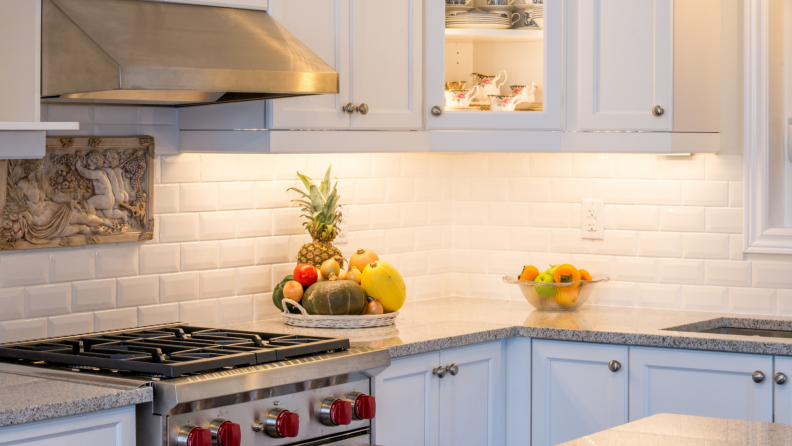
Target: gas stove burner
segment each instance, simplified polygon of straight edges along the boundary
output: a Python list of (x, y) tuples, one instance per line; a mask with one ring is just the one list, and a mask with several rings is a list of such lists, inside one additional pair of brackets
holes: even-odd
[(99, 369), (107, 371), (129, 372), (142, 375), (169, 378), (227, 368), (241, 367), (274, 362), (296, 357), (348, 349), (350, 345), (348, 339), (336, 339), (206, 328), (174, 324), (174, 325), (143, 328), (0, 345), (0, 359), (35, 361), (77, 369)]

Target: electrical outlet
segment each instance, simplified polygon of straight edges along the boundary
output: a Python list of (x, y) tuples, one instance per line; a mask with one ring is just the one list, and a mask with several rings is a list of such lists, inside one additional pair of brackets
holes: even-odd
[(338, 225), (339, 233), (336, 237), (333, 242), (335, 244), (344, 244), (348, 243), (348, 236), (347, 225), (345, 221), (343, 221)]
[(582, 203), (582, 219), (581, 235), (583, 239), (595, 239), (600, 240), (604, 239), (604, 213), (603, 215), (604, 200), (598, 199), (584, 199)]

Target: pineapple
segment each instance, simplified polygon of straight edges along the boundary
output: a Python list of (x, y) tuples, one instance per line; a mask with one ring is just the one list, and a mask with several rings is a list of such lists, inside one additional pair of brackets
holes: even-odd
[(330, 177), (331, 167), (329, 167), (323, 180), (318, 187), (311, 179), (297, 172), (298, 176), (306, 188), (308, 192), (294, 188), (288, 188), (301, 194), (303, 198), (292, 200), (301, 204), (302, 216), (308, 220), (302, 224), (312, 237), (313, 241), (302, 246), (297, 257), (298, 263), (307, 263), (319, 268), (324, 261), (334, 258), (340, 265), (344, 265), (345, 260), (341, 252), (331, 243), (339, 233), (338, 226), (342, 220), (342, 214), (338, 205), (339, 197), (336, 187), (337, 183), (330, 190)]

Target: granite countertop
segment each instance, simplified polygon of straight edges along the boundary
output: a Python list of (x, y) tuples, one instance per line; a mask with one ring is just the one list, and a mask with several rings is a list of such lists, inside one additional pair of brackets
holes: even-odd
[(12, 373), (0, 372), (0, 427), (80, 414), (148, 402), (153, 400), (153, 389), (149, 387), (138, 388), (97, 385), (50, 378), (41, 378)]
[(734, 420), (681, 415), (659, 414), (561, 444), (560, 446), (692, 446), (785, 446), (792, 444), (792, 425), (776, 423)]
[(402, 308), (394, 326), (381, 328), (348, 330), (300, 328), (286, 325), (279, 319), (229, 325), (233, 329), (350, 338), (352, 346), (381, 347), (389, 349), (392, 358), (518, 336), (538, 338), (629, 345), (662, 347), (792, 356), (792, 339), (685, 332), (664, 329), (675, 327), (686, 329), (708, 329), (718, 325), (749, 328), (783, 329), (792, 331), (792, 318), (735, 314), (585, 305), (574, 312), (545, 312), (536, 310), (524, 301), (465, 298), (452, 297), (408, 303)]

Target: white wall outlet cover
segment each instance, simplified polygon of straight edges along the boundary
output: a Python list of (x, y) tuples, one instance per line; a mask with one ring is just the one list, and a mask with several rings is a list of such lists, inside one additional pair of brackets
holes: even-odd
[(604, 205), (604, 200), (598, 199), (584, 199), (582, 202), (582, 212), (581, 219), (582, 223), (581, 230), (581, 237), (584, 239), (593, 239), (600, 240), (604, 239), (604, 215), (603, 211)]
[(339, 231), (339, 235), (337, 235), (333, 242), (335, 244), (343, 244), (348, 243), (348, 235), (347, 226), (346, 222), (342, 222), (338, 226)]

